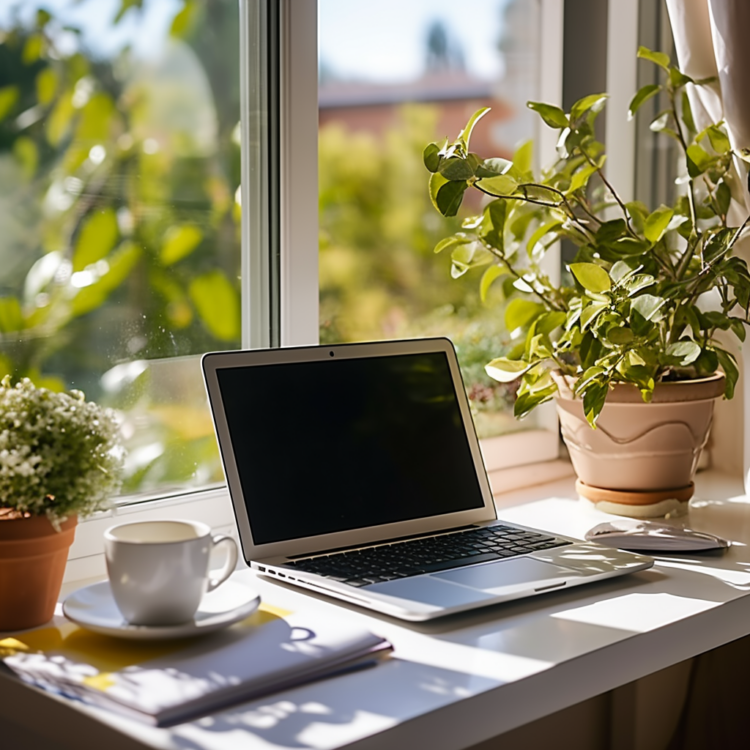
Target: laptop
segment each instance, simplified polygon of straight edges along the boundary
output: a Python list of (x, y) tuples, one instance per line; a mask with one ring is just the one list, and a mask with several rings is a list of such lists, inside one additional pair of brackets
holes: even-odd
[(498, 521), (455, 351), (448, 338), (425, 339), (209, 353), (202, 358), (204, 377), (244, 558), (249, 566), (264, 576), (405, 620), (420, 621), (647, 569), (654, 562), (648, 557)]

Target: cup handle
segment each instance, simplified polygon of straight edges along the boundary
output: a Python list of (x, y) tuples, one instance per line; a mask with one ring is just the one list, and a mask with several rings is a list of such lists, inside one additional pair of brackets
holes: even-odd
[(216, 535), (212, 537), (212, 543), (214, 547), (224, 543), (227, 543), (227, 559), (224, 565), (215, 576), (209, 577), (206, 591), (212, 591), (224, 582), (234, 572), (238, 559), (238, 552), (236, 542), (231, 536), (223, 535)]

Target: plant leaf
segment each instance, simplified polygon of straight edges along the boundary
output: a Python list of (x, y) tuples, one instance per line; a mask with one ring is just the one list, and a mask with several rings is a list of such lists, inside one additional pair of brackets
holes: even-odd
[(465, 190), (466, 190), (469, 184), (464, 181), (449, 181), (439, 173), (433, 173), (430, 179), (430, 194), (433, 204), (442, 215), (447, 217), (451, 216), (455, 216), (461, 204)]
[(141, 248), (132, 241), (125, 241), (107, 258), (108, 270), (93, 283), (78, 289), (77, 293), (71, 303), (71, 312), (73, 316), (80, 316), (99, 308), (107, 299), (112, 292), (124, 282), (136, 264), (142, 253)]
[(579, 283), (587, 290), (596, 293), (602, 293), (610, 290), (612, 286), (611, 280), (607, 272), (601, 267), (592, 263), (572, 263), (569, 266), (571, 272)]
[(513, 194), (518, 184), (513, 178), (507, 175), (494, 175), (496, 176), (482, 178), (477, 181), (477, 186), (488, 193), (497, 197), (501, 197)]
[(689, 83), (694, 83), (693, 79), (680, 71), (679, 69), (674, 66), (670, 66), (669, 71), (669, 79), (672, 89), (676, 90), (683, 87)]
[(518, 146), (513, 155), (513, 164), (521, 174), (531, 173), (533, 164), (533, 140), (528, 140)]
[(220, 270), (213, 270), (195, 278), (189, 283), (188, 292), (202, 321), (209, 332), (216, 338), (222, 341), (231, 341), (238, 340), (240, 335), (240, 302), (237, 290)]
[(533, 251), (535, 246), (546, 236), (562, 225), (562, 222), (558, 220), (553, 220), (539, 226), (531, 236), (528, 241), (527, 246), (527, 250), (530, 255)]
[(679, 341), (667, 347), (666, 352), (666, 357), (673, 361), (675, 365), (684, 367), (693, 363), (701, 355), (701, 348), (695, 341)]
[(603, 159), (601, 164), (588, 164), (577, 171), (573, 174), (570, 185), (565, 194), (569, 194), (586, 186), (590, 177), (603, 165)]
[(473, 113), (463, 130), (459, 133), (458, 140), (462, 142), (466, 150), (468, 151), (471, 136), (476, 123), (491, 110), (487, 107), (483, 107)]
[(540, 404), (550, 401), (557, 392), (557, 384), (551, 383), (544, 388), (522, 393), (518, 396), (514, 404), (514, 417), (521, 420)]
[(524, 327), (528, 325), (545, 312), (545, 307), (540, 303), (521, 298), (515, 298), (508, 305), (505, 312), (505, 325), (507, 330), (511, 332)]
[(695, 178), (707, 171), (714, 162), (714, 158), (709, 155), (699, 144), (695, 143), (688, 147), (686, 154), (686, 158), (689, 176)]
[(583, 392), (583, 406), (585, 417), (592, 428), (596, 428), (596, 422), (605, 404), (608, 388), (606, 384), (601, 384), (595, 380), (591, 380)]
[(692, 109), (687, 91), (683, 91), (681, 99), (681, 118), (688, 129), (692, 133), (698, 132), (697, 131), (693, 116)]
[(485, 208), (483, 214), (483, 221), (480, 236), (490, 245), (496, 249), (502, 254), (505, 254), (504, 232), (508, 211), (508, 202), (498, 199), (490, 202)]
[(544, 314), (536, 320), (535, 330), (543, 334), (549, 335), (550, 333), (564, 324), (566, 320), (566, 313), (559, 311), (555, 311)]
[(467, 243), (473, 241), (473, 238), (467, 234), (459, 233), (445, 238), (439, 242), (434, 249), (434, 253), (439, 253), (444, 250), (454, 246), (454, 245)]
[(649, 127), (651, 131), (656, 132), (661, 132), (666, 129), (672, 114), (668, 111), (660, 113), (650, 124)]
[(634, 310), (641, 315), (647, 321), (655, 322), (662, 318), (661, 311), (668, 300), (651, 294), (642, 294), (631, 301), (631, 314)]
[(167, 232), (160, 253), (160, 259), (163, 265), (168, 266), (173, 264), (187, 256), (195, 250), (203, 239), (203, 233), (197, 226), (190, 224), (172, 226)]
[(584, 97), (575, 102), (571, 109), (571, 120), (578, 121), (585, 115), (590, 112), (597, 114), (601, 111), (606, 103), (608, 96), (607, 94), (592, 94)]
[(480, 283), (480, 298), (483, 303), (486, 303), (489, 290), (493, 282), (498, 278), (508, 273), (507, 269), (505, 267), (497, 265), (490, 265), (485, 271), (482, 276)]
[(0, 331), (5, 333), (21, 331), (24, 327), (23, 312), (19, 300), (15, 297), (9, 296), (0, 298)]
[(452, 157), (440, 161), (439, 173), (448, 180), (453, 181), (467, 180), (474, 177), (474, 171), (466, 159), (458, 157)]
[(530, 101), (526, 103), (528, 107), (539, 114), (543, 121), (550, 127), (557, 129), (565, 128), (569, 126), (568, 118), (563, 110), (559, 107), (544, 103)]
[(662, 238), (674, 214), (674, 210), (666, 206), (662, 205), (649, 215), (644, 222), (644, 233), (647, 240), (654, 245)]
[(599, 315), (607, 309), (609, 303), (598, 301), (594, 301), (584, 307), (581, 313), (580, 320), (581, 330), (587, 330)]
[(733, 399), (736, 384), (739, 378), (739, 371), (734, 356), (730, 353), (720, 348), (715, 347), (715, 352), (722, 370), (723, 370), (726, 377), (725, 391), (724, 396), (728, 399)]
[(659, 84), (649, 84), (642, 87), (636, 94), (631, 101), (628, 110), (628, 120), (632, 120), (640, 107), (647, 101), (657, 94), (662, 88)]
[(630, 328), (618, 326), (613, 326), (607, 330), (606, 336), (609, 341), (617, 346), (621, 346), (629, 344), (634, 340), (634, 336), (633, 332)]
[(2, 121), (12, 110), (19, 98), (19, 90), (17, 86), (12, 85), (0, 88), (0, 121)]
[(532, 365), (520, 360), (512, 360), (502, 357), (491, 360), (485, 367), (486, 373), (493, 379), (503, 383), (512, 382), (529, 370)]
[(430, 143), (425, 148), (423, 152), (423, 161), (426, 168), (432, 173), (437, 173), (440, 162), (440, 146), (436, 143)]
[(81, 271), (91, 264), (106, 257), (114, 246), (119, 233), (116, 216), (113, 209), (109, 207), (93, 212), (82, 225), (76, 241), (73, 256), (73, 272)]
[(637, 52), (637, 57), (639, 58), (648, 60), (660, 66), (666, 71), (668, 71), (670, 64), (670, 59), (667, 54), (660, 52), (653, 51), (644, 46), (640, 46)]
[(728, 153), (731, 149), (731, 145), (727, 135), (718, 125), (712, 125), (707, 128), (707, 134), (712, 148), (719, 154)]
[(718, 183), (716, 194), (716, 200), (720, 215), (726, 216), (730, 206), (732, 197), (730, 188), (724, 180), (723, 180)]

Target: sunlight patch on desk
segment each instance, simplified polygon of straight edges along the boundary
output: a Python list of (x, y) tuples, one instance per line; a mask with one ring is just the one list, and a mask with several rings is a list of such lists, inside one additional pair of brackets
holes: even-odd
[[(346, 721), (331, 708), (317, 701), (305, 701), (301, 705), (289, 700), (279, 700), (250, 710), (239, 710), (226, 714), (205, 717), (193, 723), (180, 725), (172, 730), (178, 747), (201, 748), (215, 748), (217, 736), (222, 736), (221, 747), (246, 747), (251, 736), (253, 748), (277, 748), (281, 745), (316, 750), (347, 744), (363, 737), (387, 730), (398, 723), (397, 719), (362, 710), (358, 710), (346, 715)], [(181, 740), (191, 743), (186, 746)]]
[(501, 652), (489, 653), (481, 648), (441, 640), (439, 649), (432, 649), (427, 653), (410, 655), (409, 661), (494, 681), (500, 684), (511, 682), (536, 674), (553, 666), (551, 662)]
[(657, 558), (658, 566), (689, 571), (689, 572), (699, 574), (706, 575), (722, 581), (732, 587), (742, 590), (750, 590), (750, 571), (746, 570), (741, 571), (707, 567), (701, 562), (670, 560)]
[(740, 495), (718, 499), (695, 498), (691, 499), (690, 504), (691, 509), (698, 509), (714, 505), (737, 504), (743, 504), (747, 505), (750, 501), (749, 495)]
[(399, 722), (395, 719), (364, 711), (358, 709), (348, 724), (332, 724), (314, 720), (297, 735), (297, 739), (302, 746), (313, 748), (329, 748), (350, 742), (354, 738), (362, 737), (382, 732), (394, 726)]
[(662, 593), (652, 594), (634, 593), (580, 607), (576, 607), (550, 615), (555, 618), (634, 632), (647, 632), (716, 607), (720, 603)]

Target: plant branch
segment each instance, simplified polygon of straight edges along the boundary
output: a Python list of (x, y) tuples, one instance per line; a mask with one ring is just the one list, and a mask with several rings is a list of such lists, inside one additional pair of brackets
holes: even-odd
[[(688, 267), (696, 246), (697, 232), (697, 215), (695, 202), (694, 185), (694, 180), (689, 174), (687, 196), (691, 222), (691, 230), (690, 237), (687, 241), (687, 246), (684, 254), (678, 263), (676, 274), (678, 279), (682, 279)], [(670, 104), (670, 111), (675, 124), (675, 131), (684, 154), (687, 160), (688, 146), (681, 127), (678, 115), (674, 96), (674, 92), (670, 90), (668, 93)]]
[[(499, 250), (482, 239), (483, 245), (500, 261), (510, 274), (520, 281), (526, 283), (524, 279)], [(567, 312), (567, 308), (559, 302), (545, 294), (537, 289), (530, 287), (532, 291), (544, 304), (553, 309), (560, 312)]]
[(625, 219), (627, 229), (631, 236), (637, 239), (637, 235), (633, 229), (630, 220), (630, 216), (624, 203), (606, 177), (602, 169), (591, 157), (582, 146), (579, 146), (581, 152), (591, 167), (594, 167), (598, 175), (613, 197), (620, 208)]
[[(523, 183), (518, 185), (518, 188), (524, 191), (524, 195), (497, 195), (481, 187), (481, 181), (473, 183), (473, 187), (486, 195), (496, 198), (520, 201), (553, 209), (564, 210), (569, 219), (574, 222), (579, 229), (590, 236), (591, 232), (575, 213), (573, 208), (565, 195), (559, 190), (550, 186), (533, 183)], [(527, 191), (528, 187), (534, 187), (548, 191), (560, 197), (560, 202), (550, 202), (529, 197)]]

